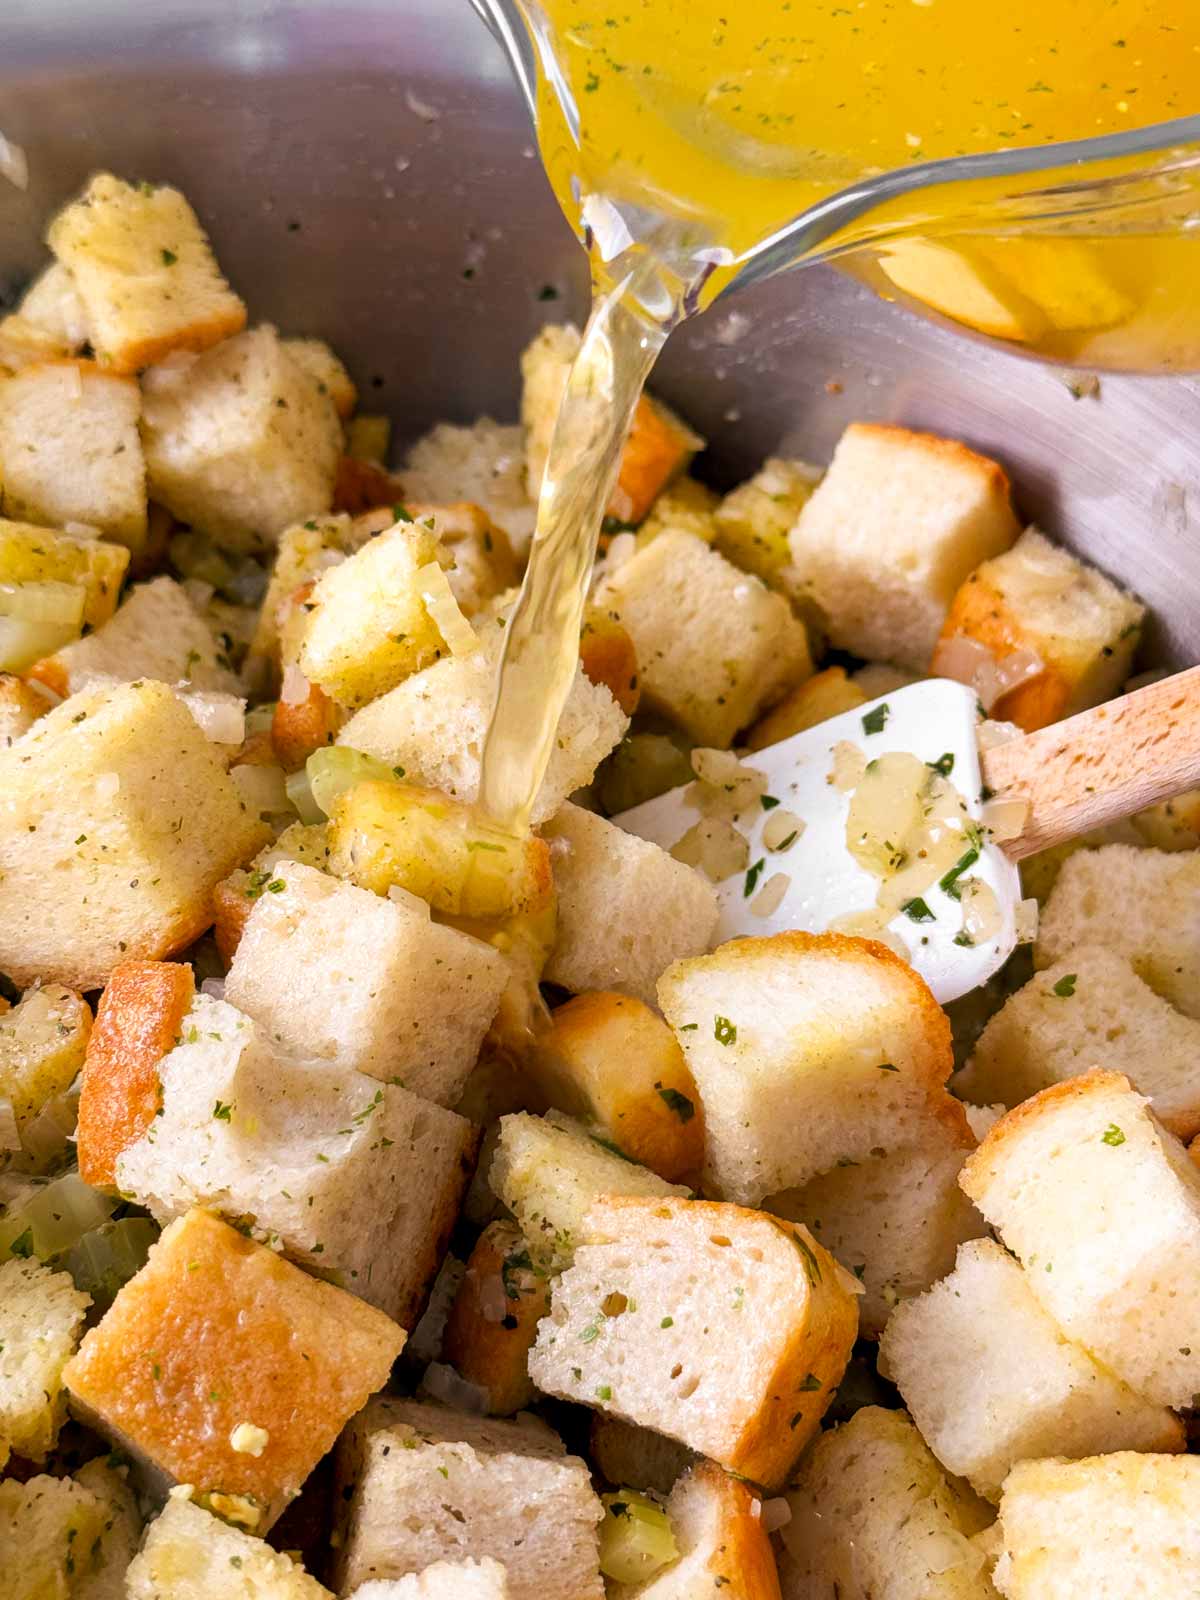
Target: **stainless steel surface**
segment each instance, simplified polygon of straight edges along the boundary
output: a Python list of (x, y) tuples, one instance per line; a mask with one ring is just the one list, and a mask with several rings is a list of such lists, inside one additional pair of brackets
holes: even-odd
[[(1, 0), (0, 131), (27, 148), (32, 182), (24, 195), (0, 179), (0, 286), (13, 291), (40, 263), (44, 219), (97, 166), (181, 184), (205, 218), (226, 268), (259, 316), (293, 332), (322, 332), (349, 358), (368, 407), (390, 410), (403, 437), (437, 419), (514, 414), (519, 348), (544, 319), (583, 312), (583, 260), (537, 166), (523, 105), (502, 56), (466, 0), (157, 0)], [(780, 447), (824, 460), (846, 422), (860, 417), (944, 430), (998, 456), (1010, 468), (1024, 512), (1142, 595), (1156, 616), (1148, 657), (1182, 664), (1200, 660), (1200, 380), (1104, 378), (1098, 397), (1074, 399), (1063, 371), (1042, 368), (912, 318), (823, 267), (750, 288), (671, 339), (655, 386), (711, 439), (703, 471), (727, 481)]]

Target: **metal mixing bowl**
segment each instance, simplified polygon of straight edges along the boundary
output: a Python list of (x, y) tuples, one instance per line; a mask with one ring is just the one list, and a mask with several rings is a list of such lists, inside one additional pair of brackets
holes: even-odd
[[(585, 311), (583, 260), (545, 185), (521, 102), (498, 50), (465, 0), (34, 0), (5, 0), (0, 61), (0, 131), (27, 149), (31, 183), (23, 194), (0, 179), (0, 291), (15, 292), (41, 261), (44, 220), (97, 166), (180, 185), (208, 224), (224, 267), (260, 319), (328, 338), (352, 365), (366, 408), (390, 411), (402, 440), (436, 420), (515, 415), (518, 352), (540, 322)], [(1066, 375), (915, 320), (828, 269), (809, 269), (744, 292), (672, 338), (654, 383), (711, 441), (700, 469), (719, 483), (733, 480), (779, 449), (826, 460), (844, 424), (855, 418), (898, 421), (955, 435), (1006, 463), (1025, 514), (1143, 596), (1154, 616), (1145, 659), (1182, 664), (1200, 660), (1200, 380), (1103, 378), (1098, 396), (1075, 398)]]

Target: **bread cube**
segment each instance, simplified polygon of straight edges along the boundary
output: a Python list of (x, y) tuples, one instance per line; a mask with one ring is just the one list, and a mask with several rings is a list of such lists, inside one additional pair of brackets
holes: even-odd
[(115, 1161), (117, 1187), (163, 1223), (199, 1205), (379, 1308), (406, 1329), (414, 1325), (444, 1251), (471, 1168), (476, 1133), (469, 1122), (396, 1086), (383, 1087), (362, 1073), (326, 1062), (300, 1061), (272, 1048), (259, 1029), (232, 1006), (200, 994), (182, 1024), (182, 1040), (160, 1061), (161, 1111)]
[(238, 869), (213, 890), (214, 923), (213, 934), (219, 953), (227, 965), (231, 964), (253, 907), (267, 893), (283, 892), (267, 889), (270, 883), (277, 881), (274, 869), (279, 863), (293, 861), (323, 872), (329, 863), (326, 825), (294, 823), (284, 830), (275, 841), (257, 854), (245, 869)]
[(180, 191), (164, 185), (128, 184), (103, 171), (95, 175), (82, 195), (63, 209), (50, 224), (46, 239), (60, 264), (70, 272), (87, 320), (88, 336), (102, 361), (118, 373), (132, 373), (178, 350), (203, 351), (238, 332), (246, 322), (245, 306), (224, 281), (196, 215)]
[(537, 504), (526, 491), (523, 433), (520, 426), (501, 425), (485, 417), (468, 426), (439, 423), (412, 447), (401, 471), (407, 495), (418, 502), (444, 505), (465, 500), (479, 507), (504, 531), (514, 552), (523, 554), (532, 539)]
[(286, 527), (329, 510), (341, 446), (341, 426), (331, 398), (321, 395), (267, 325), (226, 340), (185, 369), (161, 368), (146, 377), (143, 399), (143, 438), (150, 495), (182, 521), (199, 528), (228, 548), (254, 551), (271, 547)]
[(653, 1004), (657, 980), (673, 961), (707, 950), (719, 915), (716, 894), (710, 882), (694, 869), (676, 860), (661, 848), (580, 807), (565, 805), (543, 831), (550, 843), (558, 907), (557, 938), (546, 969), (546, 978), (575, 992), (608, 988), (624, 991)]
[(559, 1437), (542, 1424), (477, 1418), (425, 1403), (378, 1396), (353, 1420), (339, 1444), (337, 1464), (340, 1501), (345, 1507), (337, 1565), (339, 1593), (348, 1594), (370, 1579), (394, 1579), (426, 1569), (432, 1560), (494, 1559), (506, 1569), (510, 1600), (604, 1600), (604, 1587), (599, 1573), (596, 1528), (602, 1514), (583, 1461), (565, 1455)]
[(0, 583), (7, 585), (55, 582), (81, 587), (85, 593), (81, 620), (91, 629), (109, 620), (117, 606), (119, 591), (131, 558), (128, 548), (106, 540), (68, 535), (37, 525), (0, 519)]
[(476, 1243), (456, 1291), (445, 1328), (442, 1348), (445, 1358), (465, 1380), (487, 1391), (489, 1415), (509, 1415), (533, 1403), (535, 1391), (528, 1377), (527, 1360), (540, 1318), (546, 1314), (549, 1301), (548, 1273), (533, 1264), (526, 1241), (518, 1228), (500, 1220), (486, 1227)]
[(880, 943), (838, 935), (789, 932), (728, 942), (712, 954), (678, 962), (659, 980), (659, 1004), (681, 1045), (700, 1092), (706, 1123), (705, 1185), (711, 1193), (751, 1206), (779, 1190), (800, 1186), (844, 1160), (858, 1160), (908, 1144), (941, 1100), (952, 1061), (949, 1023), (922, 980), (907, 964)]
[[(712, 489), (686, 474), (675, 481), (658, 495), (649, 512), (637, 528), (636, 545), (637, 549), (671, 528), (692, 533), (710, 545), (717, 539), (716, 511), (721, 499)], [(728, 558), (739, 564), (730, 554)]]
[(609, 1600), (779, 1600), (779, 1583), (771, 1541), (762, 1521), (760, 1500), (749, 1488), (706, 1460), (692, 1466), (672, 1488), (665, 1509), (679, 1553), (677, 1559), (643, 1583), (612, 1585)]
[(280, 616), (297, 592), (362, 545), (366, 537), (347, 514), (329, 514), (310, 518), (286, 528), (279, 536), (266, 592), (263, 599), (250, 649), (250, 660), (277, 665), (280, 651)]
[(959, 1172), (976, 1143), (961, 1105), (947, 1095), (904, 1145), (885, 1153), (844, 1161), (801, 1187), (767, 1198), (766, 1208), (793, 1221), (804, 1223), (833, 1255), (857, 1276), (865, 1291), (860, 1304), (860, 1330), (865, 1337), (878, 1338), (896, 1304), (927, 1289), (952, 1269), (959, 1245), (986, 1232), (985, 1222), (958, 1187)]
[(450, 588), (465, 616), (472, 617), (484, 610), (490, 601), (503, 594), (520, 581), (520, 570), (507, 535), (482, 506), (458, 499), (449, 504), (437, 504), (410, 497), (404, 507), (418, 523), (433, 523), (433, 529), (441, 547), (452, 559), (446, 573)]
[(677, 1441), (604, 1412), (593, 1412), (591, 1420), (588, 1454), (596, 1473), (614, 1487), (630, 1487), (666, 1497), (687, 1467), (695, 1461), (695, 1454)]
[(19, 1130), (32, 1121), (47, 1101), (69, 1089), (82, 1066), (92, 1027), (92, 1013), (80, 994), (59, 984), (52, 983), (30, 989), (17, 1005), (0, 1016), (0, 1095), (10, 1103)]
[(144, 678), (171, 684), (186, 684), (195, 690), (231, 693), (239, 686), (206, 623), (195, 609), (182, 586), (170, 577), (163, 576), (133, 587), (111, 618), (90, 634), (34, 664), (29, 675), (64, 697), (95, 686)]
[(122, 959), (158, 959), (188, 945), (211, 923), (211, 889), (261, 844), (266, 830), (245, 810), (218, 754), (173, 691), (146, 680), (76, 695), (41, 719), (14, 747), (0, 751), (0, 789), (8, 801), (0, 826), (0, 968), (21, 985), (40, 977), (83, 990), (100, 987)]
[(441, 1105), (454, 1104), (470, 1072), (508, 976), (503, 958), (481, 941), (430, 920), (414, 910), (299, 864), (288, 864), (273, 881), (283, 884), (255, 902), (226, 981), (225, 998), (260, 1024), (283, 1049), (319, 1058), (404, 1087)]
[(20, 303), (20, 315), (31, 324), (49, 334), (75, 354), (91, 341), (91, 332), (83, 302), (69, 270), (57, 261), (53, 261), (34, 280), (25, 292)]
[(1138, 835), (1148, 844), (1162, 850), (1173, 851), (1191, 850), (1200, 846), (1200, 790), (1194, 789), (1142, 811), (1130, 820)]
[(584, 673), (592, 683), (605, 685), (626, 715), (632, 717), (640, 702), (640, 688), (637, 657), (632, 637), (612, 612), (596, 606), (588, 606), (585, 610), (580, 639), (579, 658)]
[(438, 791), (398, 782), (369, 780), (356, 783), (337, 797), (329, 821), (329, 871), (383, 896), (395, 885), (422, 899), (441, 915), (482, 919), (537, 913), (550, 903), (553, 893), (550, 850), (545, 840), (496, 826), (487, 815)]
[(84, 1585), (92, 1574), (94, 1552), (99, 1553), (107, 1514), (104, 1502), (87, 1488), (69, 1478), (36, 1475), (23, 1483), (12, 1477), (0, 1481), (0, 1574), (3, 1578), (5, 1600), (52, 1600), (86, 1594)]
[(114, 968), (100, 998), (95, 1026), (89, 1037), (84, 1061), (76, 1137), (81, 1178), (93, 1187), (112, 1188), (116, 1186), (115, 1165), (119, 1153), (138, 1140), (152, 1124), (161, 1105), (160, 1063), (176, 1044), (196, 990), (191, 966), (155, 961), (122, 962)]
[[(607, 513), (623, 523), (639, 524), (669, 481), (685, 469), (692, 455), (702, 448), (705, 442), (660, 402), (643, 393), (639, 399)], [(522, 382), (521, 418), (525, 431), (526, 488), (533, 498), (539, 493), (557, 417), (567, 382), (569, 369), (580, 348), (580, 332), (572, 325), (551, 325), (542, 329), (521, 356)]]
[(129, 1569), (126, 1592), (129, 1600), (248, 1600), (333, 1600), (328, 1591), (287, 1555), (274, 1550), (261, 1539), (227, 1523), (188, 1499), (172, 1497), (149, 1527), (144, 1545)]
[(1149, 1400), (1175, 1407), (1187, 1405), (1200, 1389), (1200, 1345), (1193, 1341), (1200, 1310), (1200, 1173), (1180, 1145), (1151, 1115), (1146, 1102), (1119, 1073), (1093, 1072), (1047, 1088), (1000, 1120), (965, 1165), (959, 1182), (1025, 1268), (1030, 1289), (1059, 1327)]
[(40, 327), (21, 315), (15, 313), (0, 317), (0, 378), (12, 376), (28, 367), (64, 360), (74, 353), (61, 337)]
[(1035, 965), (1042, 970), (1066, 959), (1080, 945), (1099, 945), (1125, 958), (1144, 983), (1186, 1016), (1200, 1019), (1200, 927), (1194, 912), (1200, 888), (1200, 852), (1166, 852), (1115, 844), (1076, 852), (1064, 862), (1041, 915), (1034, 952)]
[(270, 746), (279, 765), (288, 773), (299, 771), (315, 751), (333, 744), (345, 720), (345, 711), (316, 684), (307, 683), (303, 699), (281, 699), (274, 704), (270, 732)]
[(66, 1411), (62, 1390), (62, 1370), (76, 1349), (90, 1297), (76, 1290), (68, 1273), (51, 1271), (38, 1261), (14, 1255), (0, 1264), (0, 1453), (11, 1452), (40, 1463), (55, 1445)]
[(783, 586), (783, 570), (790, 562), (789, 533), (823, 476), (823, 470), (796, 459), (768, 458), (756, 474), (726, 495), (714, 513), (717, 550), (736, 566), (755, 575), (774, 588)]
[(906, 1413), (869, 1406), (858, 1410), (848, 1422), (823, 1434), (805, 1460), (788, 1500), (791, 1518), (781, 1530), (783, 1550), (779, 1572), (786, 1600), (828, 1595), (857, 1600), (885, 1594), (889, 1600), (996, 1600), (977, 1535), (990, 1520), (991, 1512), (962, 1484), (947, 1478)]
[(635, 641), (643, 705), (675, 721), (696, 743), (723, 748), (771, 702), (813, 671), (806, 633), (783, 598), (768, 591), (759, 579), (743, 573), (693, 535), (670, 530), (639, 551), (604, 581), (597, 593), (597, 603), (613, 611)]
[(833, 666), (822, 670), (793, 689), (749, 730), (742, 742), (753, 752), (790, 737), (832, 717), (866, 703), (869, 697), (860, 685), (849, 678), (842, 666)]
[(110, 1463), (110, 1459), (95, 1457), (75, 1473), (75, 1482), (96, 1496), (103, 1508), (103, 1521), (98, 1541), (88, 1553), (90, 1570), (83, 1575), (77, 1586), (78, 1600), (127, 1600), (125, 1582), (128, 1569), (137, 1552), (143, 1527), (143, 1519), (135, 1496), (127, 1481), (129, 1468)]
[(313, 381), (321, 394), (329, 396), (340, 418), (345, 419), (351, 415), (357, 403), (357, 391), (347, 369), (335, 352), (325, 341), (314, 338), (287, 338), (282, 340), (283, 347), (291, 358)]
[(996, 1242), (983, 1238), (962, 1245), (954, 1270), (925, 1294), (897, 1307), (880, 1341), (880, 1370), (896, 1384), (921, 1434), (947, 1470), (970, 1481), (977, 1493), (995, 1502), (1011, 1467), (1051, 1452), (1073, 1458), (1122, 1449), (1173, 1452), (1185, 1449), (1185, 1432), (1174, 1413), (1141, 1397), (1062, 1333), (1037, 1300), (1020, 1265)]
[[(88, 1334), (63, 1375), (75, 1410), (120, 1446), (176, 1482), (189, 1484), (257, 1532), (265, 1532), (351, 1417), (384, 1382), (404, 1342), (404, 1332), (381, 1312), (330, 1284), (320, 1282), (205, 1212), (195, 1209), (166, 1228), (142, 1270), (121, 1289), (107, 1315)], [(244, 1423), (269, 1435), (258, 1454), (251, 1454), (232, 1438)]]
[(355, 1600), (508, 1600), (510, 1593), (505, 1568), (489, 1557), (479, 1561), (469, 1559), (463, 1562), (436, 1562), (422, 1571), (392, 1580), (373, 1580), (355, 1590)]
[(1032, 651), (1043, 667), (993, 702), (988, 712), (1030, 732), (1114, 697), (1129, 675), (1146, 608), (1093, 568), (1030, 527), (1011, 549), (984, 563), (966, 579), (952, 600), (932, 662), (932, 672), (953, 676), (954, 640), (965, 637), (985, 647), (999, 664), (1016, 651)]
[[(661, 1018), (640, 1000), (610, 992), (588, 992), (554, 1009), (549, 1030), (540, 1032), (526, 1070), (548, 1104), (597, 1127), (627, 1156), (672, 1183), (697, 1176), (704, 1157), (704, 1120), (697, 1087), (676, 1040)], [(621, 1062), (620, 1074), (612, 1072), (613, 1062)]]
[(1154, 1455), (1124, 1451), (1075, 1462), (1052, 1458), (1025, 1462), (1015, 1467), (1006, 1481), (997, 1528), (999, 1555), (993, 1575), (998, 1592), (1008, 1600), (1126, 1600), (1132, 1595), (1184, 1597), (1194, 1591), (1200, 1550), (1195, 1509), (1200, 1501), (1200, 1462), (1193, 1456)]
[(305, 615), (299, 631), (297, 662), (305, 675), (341, 704), (356, 709), (448, 653), (448, 646), (426, 604), (426, 569), (437, 564), (438, 544), (434, 531), (411, 519), (401, 520), (340, 563), (327, 568), (317, 580), (304, 606)]
[(856, 423), (844, 432), (825, 477), (801, 512), (790, 537), (794, 593), (820, 607), (831, 643), (865, 658), (889, 660), (917, 672), (926, 671), (956, 591), (976, 566), (1010, 548), (1021, 530), (1010, 503), (1008, 480), (1001, 466), (960, 443), (898, 427)]
[(135, 550), (144, 544), (147, 528), (146, 477), (138, 426), (141, 403), (137, 383), (84, 360), (31, 365), (0, 384), (0, 477), (5, 515), (15, 520), (60, 527), (72, 523), (86, 523)]
[(0, 672), (0, 749), (6, 749), (31, 728), (36, 721), (50, 709), (51, 700), (16, 675)]
[[(481, 649), (470, 656), (448, 658), (411, 677), (358, 712), (344, 727), (337, 742), (403, 768), (408, 782), (439, 789), (467, 802), (477, 799), (482, 747), (493, 704), (495, 671), (503, 643), (503, 628), (480, 629)], [(629, 721), (606, 688), (592, 683), (578, 670), (561, 717), (547, 772), (531, 813), (535, 827), (555, 814), (570, 794), (590, 782), (597, 767), (622, 738)]]
[(589, 1207), (602, 1195), (626, 1195), (661, 1197), (687, 1195), (687, 1189), (671, 1184), (629, 1160), (571, 1120), (553, 1112), (544, 1118), (518, 1112), (501, 1118), (499, 1135), (489, 1173), (491, 1188), (515, 1218), (539, 1267), (558, 1272), (570, 1264)]
[(675, 1438), (742, 1476), (773, 1488), (782, 1483), (825, 1412), (845, 1368), (857, 1331), (856, 1283), (804, 1228), (742, 1208), (677, 1198), (626, 1195), (596, 1199), (584, 1219), (572, 1264), (559, 1278), (529, 1361), (530, 1375), (540, 1390), (612, 1413)]
[(1196, 1080), (1196, 1063), (1200, 1056), (1200, 1022), (1179, 1013), (1144, 983), (1124, 956), (1098, 946), (1083, 945), (1039, 973), (1007, 1000), (985, 1027), (968, 1062), (954, 1080), (955, 1091), (971, 1100), (1013, 1107), (1050, 1085), (1076, 1077), (1097, 1065), (1125, 1075), (1148, 1098), (1154, 1114), (1172, 1132), (1185, 1141), (1200, 1132), (1200, 1084)]

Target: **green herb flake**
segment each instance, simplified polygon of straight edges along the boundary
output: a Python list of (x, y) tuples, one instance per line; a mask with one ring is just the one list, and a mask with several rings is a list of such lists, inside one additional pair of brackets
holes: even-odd
[(862, 716), (861, 720), (864, 732), (869, 735), (881, 733), (885, 728), (890, 712), (890, 706), (886, 702), (874, 708), (871, 712)]
[(799, 1233), (793, 1232), (791, 1237), (804, 1262), (805, 1271), (811, 1286), (816, 1287), (822, 1280), (822, 1274), (820, 1264), (814, 1252), (808, 1243)]
[(1126, 1143), (1126, 1137), (1121, 1128), (1114, 1123), (1110, 1123), (1101, 1136), (1102, 1142), (1106, 1145), (1112, 1147), (1118, 1147)]
[(903, 904), (900, 909), (911, 920), (917, 923), (931, 922), (937, 919), (922, 897), (914, 897)]
[(743, 891), (743, 898), (749, 898), (754, 891), (765, 865), (765, 859), (761, 858), (752, 865), (746, 873)]
[(727, 1047), (737, 1041), (737, 1026), (726, 1017), (718, 1015), (714, 1017), (714, 1039), (720, 1044)]
[(596, 1398), (601, 1401), (611, 1401), (612, 1397), (612, 1390), (610, 1385), (604, 1384), (597, 1386), (595, 1392)]
[(674, 1318), (668, 1315), (663, 1317), (660, 1323), (660, 1329), (668, 1329), (674, 1326)]
[(162, 261), (165, 266), (172, 266), (178, 262), (178, 254), (167, 248), (162, 248), (161, 253), (161, 257)]
[(779, 799), (769, 794), (760, 795), (760, 803), (764, 811), (770, 811), (777, 807), (780, 803)]
[(694, 1117), (695, 1109), (693, 1101), (688, 1097), (672, 1087), (664, 1088), (659, 1084), (655, 1084), (659, 1096), (669, 1109), (673, 1111), (682, 1123), (686, 1124)]
[(1077, 974), (1072, 973), (1065, 975), (1054, 984), (1052, 990), (1053, 995), (1060, 998), (1067, 998), (1074, 995), (1077, 981)]
[(11, 1256), (27, 1259), (33, 1255), (33, 1249), (32, 1226), (28, 1226), (16, 1239), (11, 1242), (9, 1248)]
[(935, 761), (927, 763), (931, 770), (944, 777), (948, 777), (954, 769), (955, 757), (952, 752), (946, 752)]
[(959, 882), (960, 876), (979, 860), (979, 849), (972, 845), (939, 880), (938, 887), (956, 901), (961, 899), (962, 887)]
[(805, 1378), (797, 1387), (800, 1392), (816, 1392), (822, 1388), (821, 1380), (813, 1373), (809, 1372)]
[(882, 1072), (895, 1073), (899, 1070), (897, 1066), (889, 1062), (878, 1063), (877, 1070)]
[(599, 1326), (593, 1322), (583, 1329), (579, 1336), (582, 1343), (589, 1344), (595, 1341), (599, 1336)]
[(226, 1122), (230, 1122), (233, 1107), (231, 1103), (223, 1103), (219, 1099), (215, 1102), (212, 1114), (214, 1119)]

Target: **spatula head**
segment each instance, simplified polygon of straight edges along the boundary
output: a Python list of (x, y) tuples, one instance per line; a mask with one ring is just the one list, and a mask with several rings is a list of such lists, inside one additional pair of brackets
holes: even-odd
[[(794, 929), (821, 932), (875, 905), (881, 881), (854, 858), (845, 841), (851, 796), (830, 782), (835, 748), (843, 741), (859, 748), (868, 762), (893, 752), (907, 752), (945, 774), (960, 793), (972, 818), (981, 823), (984, 800), (977, 740), (978, 710), (975, 694), (957, 682), (935, 679), (912, 685), (745, 757), (745, 764), (767, 774), (767, 795), (737, 815), (733, 823), (749, 840), (749, 869), (717, 885), (721, 912), (716, 941)], [(1017, 942), (1016, 910), (1021, 898), (1018, 869), (985, 833), (969, 872), (945, 890), (935, 881), (920, 897), (932, 920), (898, 912), (886, 925), (939, 1001), (945, 1003), (981, 985), (1005, 961)], [(697, 822), (699, 814), (685, 786), (614, 817), (616, 825), (669, 849)], [(955, 894), (969, 876), (990, 885), (1000, 908), (997, 932), (972, 944), (962, 942), (963, 904)], [(804, 821), (804, 828), (785, 850), (767, 848), (762, 834), (774, 811), (784, 808)], [(763, 916), (760, 893), (776, 874), (787, 875), (783, 898)]]

